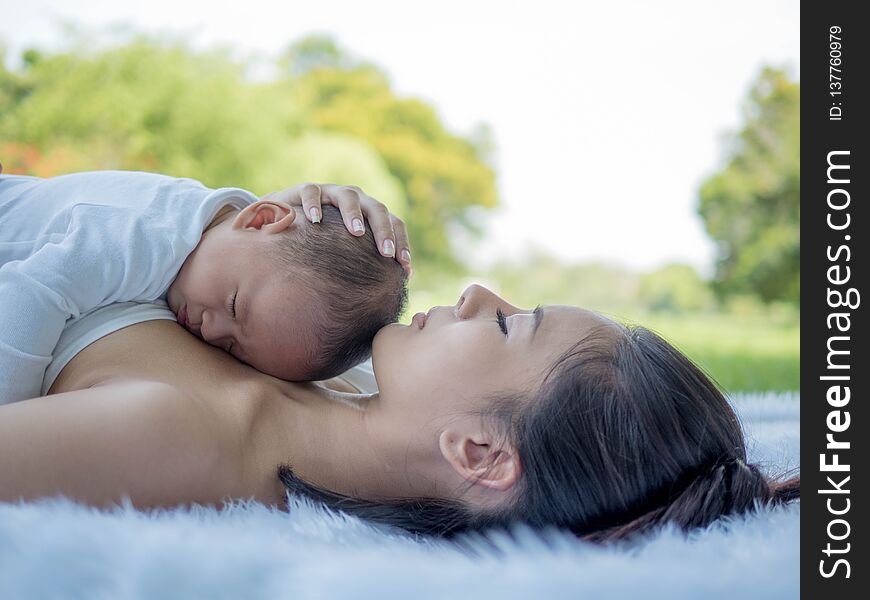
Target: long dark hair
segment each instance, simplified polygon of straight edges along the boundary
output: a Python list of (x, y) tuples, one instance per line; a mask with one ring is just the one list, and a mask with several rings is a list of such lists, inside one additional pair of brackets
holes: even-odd
[(371, 521), (397, 526), (415, 533), (448, 536), (465, 531), (504, 527), (521, 522), (534, 527), (561, 526), (589, 540), (603, 542), (620, 540), (669, 522), (685, 530), (706, 526), (722, 516), (750, 511), (762, 506), (785, 503), (799, 498), (799, 476), (786, 480), (769, 480), (756, 465), (748, 463), (742, 428), (738, 418), (719, 389), (694, 363), (656, 334), (642, 327), (608, 326), (595, 329), (554, 364), (533, 399), (509, 396), (492, 400), (484, 416), (514, 444), (522, 464), (521, 477), (512, 500), (497, 510), (483, 511), (470, 507), (458, 499), (418, 498), (364, 499), (341, 495), (302, 481), (287, 464), (279, 467), (279, 476), (289, 492), (300, 494)]

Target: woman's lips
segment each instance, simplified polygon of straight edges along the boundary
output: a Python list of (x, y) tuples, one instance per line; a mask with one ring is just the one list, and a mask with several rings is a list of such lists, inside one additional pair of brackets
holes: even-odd
[(421, 331), (424, 327), (427, 319), (427, 313), (417, 312), (412, 318), (412, 323), (416, 325)]

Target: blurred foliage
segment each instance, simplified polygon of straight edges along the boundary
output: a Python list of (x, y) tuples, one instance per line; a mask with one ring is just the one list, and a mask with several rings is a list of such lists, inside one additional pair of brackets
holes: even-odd
[(708, 232), (721, 246), (714, 287), (720, 296), (743, 293), (757, 294), (763, 301), (785, 300), (799, 305), (800, 297), (800, 87), (781, 70), (765, 67), (755, 83), (744, 108), (744, 127), (732, 139), (727, 163), (721, 171), (705, 181), (701, 187), (699, 211)]
[(525, 261), (519, 264), (507, 262), (497, 264), (487, 273), (493, 285), (515, 305), (532, 307), (544, 303), (557, 303), (580, 306), (599, 311), (615, 313), (637, 306), (640, 278), (637, 273), (614, 264), (595, 262), (567, 264), (538, 250), (533, 250)]
[(683, 264), (670, 264), (653, 271), (642, 275), (638, 292), (640, 304), (654, 311), (678, 312), (689, 311), (708, 311), (715, 306), (713, 295), (708, 284), (697, 272), (692, 266)]
[(260, 165), (270, 157), (268, 142), (277, 122), (289, 118), (277, 95), (264, 94), (258, 89), (240, 84), (241, 68), (219, 52), (194, 54), (181, 45), (163, 44), (138, 39), (123, 47), (91, 52), (83, 48), (70, 53), (44, 54), (29, 50), (21, 72), (0, 72), (0, 140), (15, 140), (1, 148), (7, 170), (45, 176), (86, 169), (134, 169), (153, 170), (200, 179), (213, 186), (230, 185), (253, 186), (262, 171)]
[(65, 52), (25, 51), (19, 69), (9, 70), (0, 59), (0, 149), (5, 171), (47, 176), (89, 169), (139, 169), (195, 178), (213, 187), (236, 185), (261, 194), (307, 180), (357, 184), (403, 218), (413, 209), (415, 218), (409, 221), (416, 269), (433, 272), (462, 270), (448, 248), (448, 227), (460, 227), (474, 234), (476, 229), (465, 214), (468, 208), (496, 206), (495, 174), (484, 158), (489, 149), (476, 131), (465, 138), (449, 133), (432, 107), (418, 99), (397, 97), (383, 72), (348, 55), (327, 38), (307, 38), (292, 46), (282, 60), (279, 78), (256, 84), (245, 77), (245, 65), (233, 59), (226, 50), (194, 51), (181, 42), (139, 36), (111, 49), (79, 45)]
[(520, 263), (510, 262), (496, 263), (484, 276), (517, 306), (533, 306), (539, 303), (558, 303), (580, 306), (614, 315), (631, 314), (640, 310), (644, 312), (702, 312), (715, 310), (718, 306), (708, 284), (691, 265), (675, 263), (644, 273), (610, 263), (592, 262), (567, 264), (539, 250), (532, 250), (527, 258)]

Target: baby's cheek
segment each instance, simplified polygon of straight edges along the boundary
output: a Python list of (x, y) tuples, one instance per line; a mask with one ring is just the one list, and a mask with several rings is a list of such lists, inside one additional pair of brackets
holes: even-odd
[(294, 340), (287, 344), (282, 353), (281, 357), (282, 363), (287, 371), (288, 377), (296, 380), (305, 378), (309, 368), (308, 363), (309, 359), (306, 350), (303, 345), (299, 340)]

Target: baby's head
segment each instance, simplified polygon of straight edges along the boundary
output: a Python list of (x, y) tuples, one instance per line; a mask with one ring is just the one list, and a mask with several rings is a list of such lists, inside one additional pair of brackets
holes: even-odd
[(313, 225), (302, 216), (301, 209), (289, 227), (281, 206), (270, 203), (259, 204), (249, 208), (208, 229), (169, 289), (168, 302), (183, 326), (205, 341), (223, 349), (261, 371), (291, 381), (323, 380), (341, 373), (369, 356), (373, 337), (380, 328), (399, 319), (407, 299), (407, 277), (400, 263), (379, 254), (370, 228), (359, 238), (349, 234), (336, 207), (323, 206), (321, 223)]

